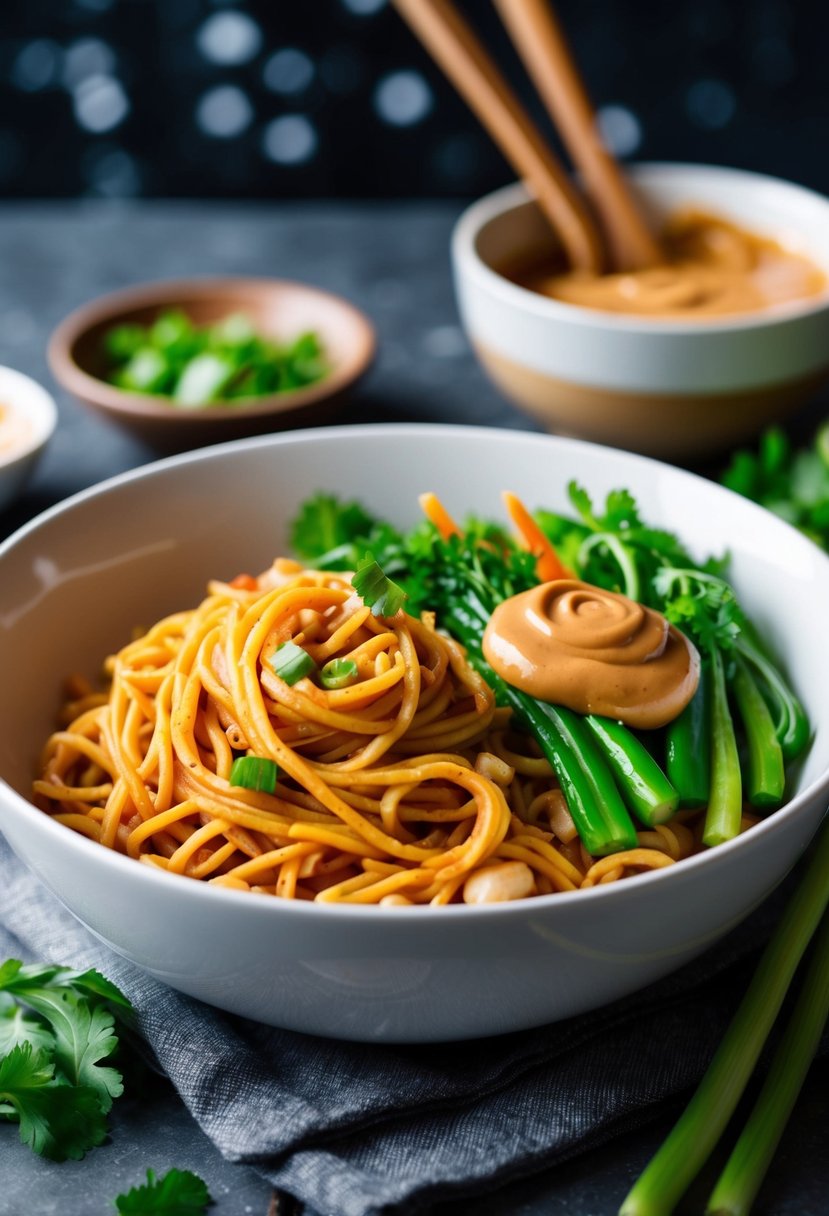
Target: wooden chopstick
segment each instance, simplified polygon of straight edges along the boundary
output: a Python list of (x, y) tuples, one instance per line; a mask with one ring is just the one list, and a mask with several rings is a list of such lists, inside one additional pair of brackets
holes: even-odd
[(583, 178), (586, 190), (600, 218), (613, 268), (622, 271), (638, 270), (664, 261), (658, 243), (647, 227), (618, 163), (603, 144), (596, 127), (595, 115), (582, 78), (571, 53), (558, 18), (548, 0), (494, 0), (495, 5), (518, 53)]
[(598, 230), (565, 170), (549, 148), (481, 43), (450, 0), (393, 0), (397, 9), (479, 119), (508, 160), (527, 183), (563, 244), (571, 268), (598, 272), (603, 266), (603, 249)]

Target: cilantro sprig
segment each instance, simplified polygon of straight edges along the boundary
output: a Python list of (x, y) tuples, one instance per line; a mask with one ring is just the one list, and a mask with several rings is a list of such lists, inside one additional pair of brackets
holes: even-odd
[(153, 1170), (148, 1169), (146, 1183), (132, 1188), (116, 1198), (115, 1205), (120, 1216), (202, 1216), (206, 1209), (213, 1201), (205, 1182), (193, 1172), (174, 1168), (157, 1178)]
[(817, 544), (829, 551), (829, 421), (819, 429), (811, 446), (796, 449), (782, 430), (773, 427), (764, 433), (756, 451), (743, 450), (736, 452), (722, 477), (723, 485), (759, 503), (802, 531)]
[(19, 1124), (20, 1140), (40, 1155), (56, 1161), (82, 1158), (86, 1151), (102, 1143), (107, 1133), (106, 1115), (124, 1087), (121, 1073), (108, 1062), (119, 1044), (114, 1025), (116, 1017), (128, 1021), (132, 1007), (117, 987), (95, 970), (79, 971), (57, 966), (27, 965), (11, 958), (0, 967), (0, 1118)]

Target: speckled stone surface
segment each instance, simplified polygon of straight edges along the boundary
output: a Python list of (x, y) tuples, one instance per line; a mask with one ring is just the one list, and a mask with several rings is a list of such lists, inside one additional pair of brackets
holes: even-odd
[[(47, 336), (67, 311), (98, 294), (145, 280), (199, 274), (253, 274), (300, 278), (346, 295), (370, 314), (378, 328), (381, 349), (374, 369), (335, 422), (433, 420), (535, 429), (534, 425), (503, 401), (482, 375), (460, 329), (453, 300), (447, 250), (452, 221), (459, 208), (446, 204), (241, 206), (168, 204), (112, 205), (87, 204), (14, 206), (0, 209), (0, 362), (27, 372), (54, 389), (44, 358)], [(14, 1129), (0, 1127), (0, 1216), (94, 1216), (111, 1210), (114, 1196), (142, 1182), (148, 1167), (159, 1173), (174, 1165), (201, 1173), (214, 1195), (216, 1216), (267, 1216), (272, 1191), (253, 1168), (223, 1161), (164, 1080), (150, 1079), (140, 1097), (125, 1098), (114, 1107), (110, 1141), (83, 1162), (55, 1165), (39, 1160), (17, 1142)], [(543, 1175), (467, 1202), (439, 1205), (428, 1216), (610, 1216), (668, 1129), (677, 1109), (660, 1111), (654, 1121)], [(156, 453), (58, 393), (60, 426), (23, 500), (0, 515), (0, 538), (43, 508), (95, 482), (153, 459)], [(824, 1059), (813, 1070), (755, 1208), (756, 1216), (825, 1216), (829, 1211), (829, 1063)], [(701, 1214), (710, 1177), (703, 1177), (678, 1211)], [(289, 1201), (281, 1201), (277, 1216), (296, 1216)], [(826, 406), (817, 402), (800, 428)]]

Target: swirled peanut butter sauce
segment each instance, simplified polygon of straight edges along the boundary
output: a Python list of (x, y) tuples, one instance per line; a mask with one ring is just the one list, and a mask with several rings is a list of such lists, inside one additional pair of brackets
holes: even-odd
[(622, 721), (632, 727), (651, 729), (663, 726), (677, 716), (692, 697), (699, 681), (699, 656), (693, 644), (657, 612), (626, 597), (574, 579), (550, 581), (508, 599), (495, 609), (484, 635), (483, 653), (494, 670), (507, 682), (538, 699), (570, 708), (584, 714), (594, 714)]
[(545, 262), (505, 268), (506, 277), (531, 290), (564, 302), (605, 311), (687, 320), (751, 313), (821, 294), (829, 287), (826, 275), (814, 262), (770, 238), (753, 233), (715, 216), (689, 208), (669, 218), (660, 240), (665, 253), (665, 264), (635, 272), (600, 274), (567, 270), (549, 256)]

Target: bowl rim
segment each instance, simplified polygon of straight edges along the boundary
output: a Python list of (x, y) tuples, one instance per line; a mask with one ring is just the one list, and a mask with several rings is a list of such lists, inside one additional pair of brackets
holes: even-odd
[[(767, 329), (829, 312), (829, 268), (826, 272), (827, 286), (819, 295), (783, 303), (771, 309), (708, 320), (657, 319), (571, 304), (541, 295), (515, 283), (493, 269), (478, 253), (477, 241), (482, 229), (489, 223), (533, 201), (532, 193), (522, 181), (516, 181), (491, 192), (467, 206), (458, 217), (452, 230), (450, 246), (457, 272), (473, 280), (485, 292), (500, 297), (503, 302), (553, 323), (565, 323), (584, 328), (623, 330), (635, 335), (688, 334), (703, 336)], [(633, 181), (652, 175), (666, 179), (685, 178), (731, 180), (751, 190), (774, 188), (801, 198), (804, 203), (818, 204), (826, 209), (829, 225), (829, 198), (817, 191), (782, 178), (734, 167), (682, 162), (655, 161), (630, 163), (623, 167)]]
[[(348, 437), (358, 444), (366, 438), (396, 436), (402, 444), (407, 437), (466, 438), (471, 434), (496, 439), (499, 445), (524, 444), (529, 440), (571, 452), (574, 462), (580, 452), (598, 450), (643, 468), (643, 475), (655, 466), (682, 480), (704, 485), (715, 492), (737, 500), (767, 529), (782, 530), (789, 545), (801, 546), (808, 559), (825, 567), (829, 577), (829, 556), (785, 521), (716, 482), (654, 458), (574, 438), (493, 427), (432, 423), (370, 423), (295, 430), (231, 441), (166, 457), (123, 472), (78, 492), (35, 516), (0, 543), (0, 565), (10, 551), (53, 520), (71, 513), (75, 507), (117, 491), (122, 486), (164, 475), (167, 471), (211, 461), (262, 447), (286, 447)], [(0, 774), (0, 795), (15, 814), (37, 817), (38, 830), (103, 866), (110, 866), (141, 883), (179, 883), (183, 898), (226, 902), (252, 912), (269, 907), (275, 909), (263, 915), (333, 916), (342, 922), (343, 916), (360, 922), (413, 924), (447, 919), (524, 916), (534, 908), (577, 907), (583, 902), (633, 899), (642, 888), (670, 882), (673, 865), (631, 876), (623, 881), (570, 892), (559, 892), (495, 904), (429, 906), (428, 912), (420, 906), (385, 909), (354, 904), (330, 905), (304, 900), (251, 899), (252, 893), (212, 886), (152, 867), (138, 865), (134, 859), (104, 847), (54, 820), (15, 790)], [(748, 850), (770, 836), (780, 833), (808, 800), (823, 792), (829, 802), (829, 765), (803, 789), (741, 836), (681, 861), (681, 874), (690, 880), (692, 875), (728, 863), (734, 854)]]
[[(375, 326), (364, 311), (339, 294), (299, 280), (247, 275), (206, 275), (144, 282), (98, 296), (74, 309), (53, 329), (47, 344), (47, 359), (53, 376), (64, 390), (112, 414), (180, 426), (189, 423), (219, 425), (290, 411), (319, 403), (345, 390), (368, 370), (376, 355), (377, 335)], [(351, 321), (356, 335), (353, 350), (322, 379), (303, 388), (261, 396), (236, 399), (237, 404), (178, 409), (159, 396), (123, 390), (85, 371), (74, 359), (73, 347), (89, 330), (108, 321), (116, 323), (120, 314), (137, 308), (172, 307), (184, 297), (210, 297), (244, 289), (265, 293), (299, 292), (323, 300), (339, 309)]]
[(42, 450), (50, 440), (58, 424), (58, 409), (54, 398), (50, 392), (32, 376), (6, 365), (0, 365), (0, 398), (14, 410), (34, 424), (33, 433), (22, 446), (15, 446), (5, 456), (0, 450), (0, 475)]

